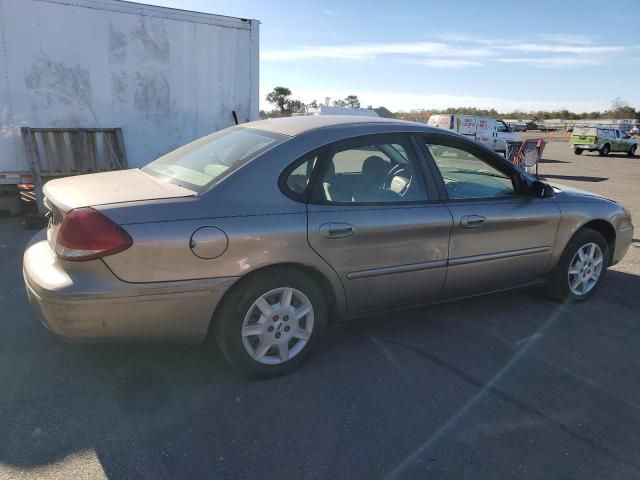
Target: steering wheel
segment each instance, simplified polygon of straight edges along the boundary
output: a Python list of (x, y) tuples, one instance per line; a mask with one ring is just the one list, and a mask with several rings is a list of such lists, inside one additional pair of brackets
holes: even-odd
[[(411, 185), (413, 176), (412, 170), (409, 166), (402, 164), (397, 164), (391, 169), (387, 175), (387, 178), (385, 182), (385, 188), (393, 191), (399, 195), (404, 197), (408, 191)], [(403, 180), (399, 182), (405, 184), (399, 186), (401, 187), (397, 190), (393, 188), (393, 183), (397, 176)], [(406, 178), (406, 184), (404, 181)]]

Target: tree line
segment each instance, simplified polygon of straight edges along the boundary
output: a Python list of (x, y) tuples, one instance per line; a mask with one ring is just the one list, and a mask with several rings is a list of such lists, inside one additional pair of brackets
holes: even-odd
[[(509, 112), (500, 112), (495, 109), (481, 109), (473, 107), (460, 107), (441, 109), (414, 109), (407, 111), (392, 112), (382, 106), (374, 108), (370, 104), (367, 108), (374, 109), (381, 116), (401, 119), (426, 123), (429, 117), (434, 114), (449, 113), (535, 121), (553, 119), (570, 120), (611, 119), (636, 119), (640, 121), (640, 109), (636, 110), (621, 98), (616, 98), (611, 102), (611, 106), (608, 110), (576, 113), (566, 109), (530, 111), (528, 112), (517, 110)], [(313, 101), (307, 104), (294, 98), (290, 88), (278, 86), (266, 96), (266, 100), (275, 107), (270, 111), (261, 111), (261, 117), (270, 117), (289, 116), (306, 108), (317, 108), (323, 105), (347, 108), (361, 108), (361, 104), (357, 95), (349, 95), (343, 99), (332, 99), (326, 96), (323, 102)]]

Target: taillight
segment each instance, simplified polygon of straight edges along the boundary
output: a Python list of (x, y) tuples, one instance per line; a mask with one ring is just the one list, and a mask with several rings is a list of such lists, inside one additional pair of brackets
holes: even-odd
[(131, 246), (132, 240), (128, 233), (120, 226), (92, 208), (85, 207), (72, 210), (65, 217), (58, 231), (55, 250), (57, 255), (62, 259), (78, 261), (94, 259), (120, 252)]

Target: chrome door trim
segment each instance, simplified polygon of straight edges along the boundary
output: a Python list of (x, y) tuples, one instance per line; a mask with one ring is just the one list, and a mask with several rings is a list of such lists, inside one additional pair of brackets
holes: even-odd
[(370, 269), (353, 272), (347, 274), (347, 278), (351, 280), (385, 275), (397, 273), (403, 273), (424, 270), (446, 267), (447, 265), (447, 260), (439, 260), (403, 265)]
[(552, 249), (548, 246), (541, 246), (539, 247), (535, 247), (501, 252), (463, 257), (453, 258), (449, 260), (448, 265), (453, 266), (475, 263), (485, 261), (514, 257), (546, 252)]

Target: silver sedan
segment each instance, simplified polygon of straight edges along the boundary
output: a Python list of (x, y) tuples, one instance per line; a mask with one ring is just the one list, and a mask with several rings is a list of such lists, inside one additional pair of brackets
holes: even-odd
[(634, 232), (629, 212), (616, 202), (585, 192), (545, 183), (509, 164), (504, 158), (463, 136), (413, 123), (374, 118), (313, 116), (255, 122), (223, 130), (181, 147), (142, 168), (52, 180), (44, 189), (50, 221), (48, 228), (32, 239), (24, 254), (24, 279), (29, 298), (38, 308), (47, 327), (59, 335), (78, 338), (144, 338), (197, 342), (213, 334), (229, 362), (252, 376), (274, 376), (293, 370), (310, 355), (328, 325), (368, 312), (409, 307), (540, 283), (559, 301), (583, 301), (599, 287), (607, 268), (625, 256)]

